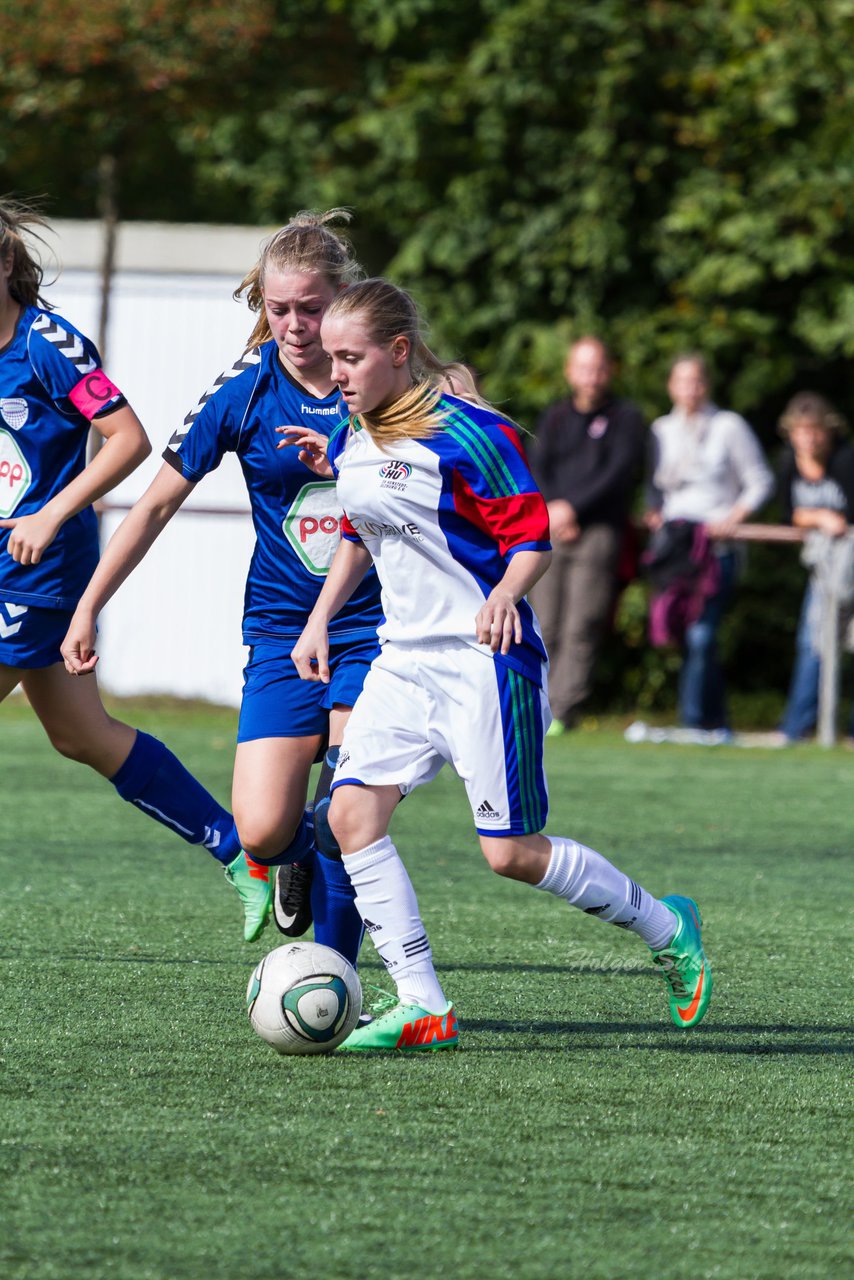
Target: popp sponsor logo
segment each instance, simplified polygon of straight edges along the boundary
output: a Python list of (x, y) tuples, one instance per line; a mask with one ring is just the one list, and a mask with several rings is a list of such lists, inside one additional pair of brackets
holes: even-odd
[(325, 577), (340, 540), (340, 529), (343, 512), (337, 502), (335, 482), (310, 482), (301, 488), (282, 523), (283, 533), (304, 567), (313, 575)]
[(301, 544), (305, 545), (310, 538), (317, 533), (326, 534), (335, 534), (340, 532), (340, 521), (337, 517), (327, 515), (319, 518), (312, 516), (304, 516), (298, 521), (299, 539)]
[(32, 476), (29, 464), (12, 436), (6, 430), (0, 430), (0, 518), (10, 517), (31, 484)]

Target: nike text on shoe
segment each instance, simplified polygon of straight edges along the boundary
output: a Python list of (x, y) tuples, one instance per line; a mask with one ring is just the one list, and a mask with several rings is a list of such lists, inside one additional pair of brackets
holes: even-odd
[(675, 936), (669, 945), (661, 950), (653, 952), (653, 960), (667, 984), (671, 1017), (677, 1027), (686, 1029), (697, 1025), (705, 1015), (712, 995), (712, 972), (704, 953), (701, 938), (701, 918), (697, 905), (692, 899), (677, 895), (669, 895), (660, 900), (675, 913), (679, 923)]
[(275, 890), (273, 897), (273, 914), (276, 925), (280, 932), (290, 937), (301, 937), (312, 924), (311, 891), (313, 872), (312, 862), (308, 859), (276, 867)]
[(417, 1052), (456, 1048), (459, 1041), (459, 1028), (453, 1005), (449, 1004), (442, 1012), (434, 1014), (416, 1005), (398, 1003), (366, 1025), (357, 1027), (339, 1048), (337, 1052)]
[(248, 861), (245, 854), (241, 852), (225, 869), (226, 880), (235, 888), (241, 900), (244, 911), (244, 941), (253, 941), (258, 938), (265, 927), (270, 913), (272, 890), (272, 882), (268, 868)]

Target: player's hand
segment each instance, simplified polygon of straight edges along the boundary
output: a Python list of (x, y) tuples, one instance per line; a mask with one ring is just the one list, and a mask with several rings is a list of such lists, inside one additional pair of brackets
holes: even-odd
[(290, 655), (296, 667), (300, 678), (304, 680), (328, 684), (330, 680), (328, 657), (329, 648), (327, 627), (319, 623), (312, 623), (310, 619)]
[(26, 516), (0, 520), (0, 528), (11, 529), (6, 549), (13, 559), (22, 565), (35, 565), (39, 563), (43, 553), (54, 540), (62, 523), (43, 511)]
[(96, 629), (94, 621), (85, 616), (79, 616), (75, 613), (60, 649), (66, 670), (73, 675), (90, 674), (95, 668), (99, 659), (95, 649)]
[(300, 426), (279, 426), (275, 431), (285, 437), (277, 444), (277, 449), (296, 446), (299, 450), (299, 459), (318, 476), (331, 479), (334, 475), (332, 467), (327, 458), (328, 439), (322, 434)]
[(478, 642), (488, 644), (493, 652), (508, 653), (512, 643), (522, 643), (522, 624), (514, 598), (505, 592), (494, 590), (487, 599), (476, 618), (476, 634)]

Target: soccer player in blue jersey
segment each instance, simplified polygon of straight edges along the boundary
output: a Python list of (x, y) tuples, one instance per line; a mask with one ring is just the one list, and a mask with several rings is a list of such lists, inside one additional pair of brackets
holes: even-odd
[(541, 889), (643, 938), (668, 986), (671, 1017), (678, 1027), (694, 1026), (704, 1016), (711, 992), (711, 972), (703, 952), (698, 908), (691, 899), (677, 895), (658, 900), (596, 852), (568, 838), (541, 834), (548, 813), (542, 742), (550, 720), (546, 687), (546, 657), (536, 619), (524, 596), (549, 564), (548, 515), (513, 429), (493, 408), (445, 394), (446, 370), (424, 345), (410, 295), (383, 280), (367, 280), (335, 298), (323, 318), (322, 341), (351, 417), (328, 441), (310, 431), (288, 436), (318, 475), (336, 474), (345, 516), (341, 546), (293, 659), (305, 680), (323, 684), (329, 677), (328, 626), (374, 564), (380, 578), (385, 619), (379, 631), (382, 647), (347, 726), (332, 786), (331, 819), (367, 930), (397, 987), (398, 1003), (345, 1040), (342, 1051), (433, 1050), (458, 1044), (457, 1018), (439, 983), (411, 882), (387, 831), (401, 797), (451, 763), (464, 781), (482, 851), (494, 871)]
[[(363, 926), (353, 903), (353, 891), (327, 823), (328, 791), (344, 725), (378, 647), (379, 588), (374, 574), (365, 577), (330, 629), (330, 684), (314, 687), (301, 682), (289, 655), (319, 594), (340, 537), (340, 512), (333, 483), (312, 478), (294, 453), (276, 449), (281, 425), (308, 425), (325, 435), (342, 419), (341, 399), (319, 336), (324, 310), (341, 290), (362, 274), (346, 240), (333, 228), (344, 212), (299, 213), (267, 242), (260, 259), (237, 291), (260, 314), (244, 355), (211, 386), (170, 440), (160, 472), (112, 538), (76, 612), (63, 649), (69, 669), (83, 673), (93, 669), (96, 616), (200, 480), (218, 465), (227, 450), (237, 454), (247, 486), (257, 538), (246, 583), (243, 636), (249, 648), (239, 720), (233, 782), (233, 806), (237, 827), (256, 884), (273, 897), (277, 925), (292, 937), (305, 931), (314, 916), (315, 937), (356, 962)], [(311, 766), (326, 748), (313, 814), (304, 814)], [(279, 866), (275, 892), (269, 868)]]
[[(24, 234), (37, 238), (44, 222), (34, 210), (5, 199), (0, 202), (0, 701), (20, 683), (54, 747), (63, 755), (87, 764), (112, 782), (121, 797), (194, 844), (204, 846), (228, 871), (242, 855), (233, 819), (160, 741), (110, 716), (102, 704), (96, 680), (76, 681), (64, 669), (60, 647), (76, 604), (98, 561), (98, 529), (91, 503), (133, 471), (151, 447), (136, 415), (102, 368), (94, 344), (39, 298), (43, 271)], [(90, 425), (103, 437), (104, 445), (87, 465), (86, 454)]]

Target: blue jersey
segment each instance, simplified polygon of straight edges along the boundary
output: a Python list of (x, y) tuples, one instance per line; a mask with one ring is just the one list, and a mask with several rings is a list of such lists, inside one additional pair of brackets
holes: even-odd
[(460, 639), (539, 683), (546, 655), (536, 617), (525, 599), (518, 603), (523, 639), (504, 656), (477, 642), (475, 620), (488, 595), (504, 576), (510, 557), (520, 552), (550, 550), (548, 510), (527, 466), (517, 433), (494, 413), (447, 395), (437, 407), (445, 416), (443, 429), (426, 439), (399, 439), (380, 449), (366, 429), (340, 428), (329, 443), (328, 456), (338, 476), (338, 491), (346, 513), (342, 532), (347, 539), (362, 541), (371, 554), (381, 582), (384, 619), (378, 638), (406, 646)]
[[(0, 352), (0, 518), (19, 517), (37, 513), (84, 469), (90, 421), (126, 404), (123, 396), (102, 372), (99, 354), (92, 343), (63, 318), (30, 305), (22, 310), (12, 339)], [(37, 565), (20, 566), (6, 551), (10, 531), (0, 528), (0, 600), (50, 609), (74, 609), (98, 561), (98, 528), (93, 508), (88, 507), (65, 522)]]
[[(320, 481), (300, 462), (296, 448), (277, 449), (277, 426), (304, 425), (328, 435), (343, 417), (338, 389), (323, 398), (312, 397), (282, 366), (274, 340), (241, 358), (215, 382), (170, 441), (164, 457), (193, 483), (217, 467), (226, 451), (237, 454), (248, 490), (256, 539), (245, 590), (243, 637), (248, 646), (268, 638), (296, 641), (322, 587), (339, 540), (342, 513), (333, 481)], [(337, 640), (374, 637), (381, 618), (377, 577), (371, 571), (330, 626), (330, 636)]]

